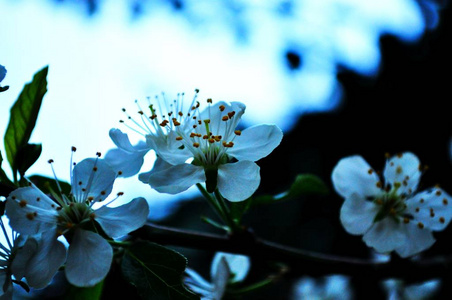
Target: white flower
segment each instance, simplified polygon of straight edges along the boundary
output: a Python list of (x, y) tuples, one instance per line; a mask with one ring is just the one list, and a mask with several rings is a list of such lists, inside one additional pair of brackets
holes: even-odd
[(185, 284), (193, 291), (201, 296), (203, 300), (221, 300), (226, 291), (228, 284), (238, 283), (243, 281), (248, 273), (250, 268), (250, 261), (247, 256), (241, 255), (218, 252), (212, 261), (211, 268), (211, 282), (206, 281), (205, 279), (192, 269), (187, 268), (186, 272), (188, 276), (185, 279)]
[(353, 298), (353, 295), (351, 287), (349, 278), (342, 275), (330, 275), (323, 278), (318, 278), (304, 277), (300, 279), (295, 283), (291, 299), (296, 300), (321, 300), (325, 299), (344, 300), (348, 300)]
[(419, 300), (436, 299), (437, 293), (441, 286), (441, 279), (433, 279), (428, 281), (415, 284), (407, 284), (400, 280), (393, 279), (389, 279), (382, 282), (382, 284), (387, 293), (387, 299), (392, 300), (400, 300), (404, 299), (415, 300)]
[(42, 288), (46, 287), (65, 260), (65, 250), (64, 245), (60, 243), (53, 246), (52, 252), (47, 246), (47, 243), (38, 236), (31, 236), (27, 237), (20, 235), (4, 224), (3, 217), (0, 217), (0, 225), (3, 236), (0, 245), (0, 299), (11, 299), (12, 295), (12, 281), (11, 276), (13, 275), (16, 282), (26, 277), (28, 285), (35, 288)]
[[(150, 172), (140, 174), (139, 179), (158, 191), (163, 193), (176, 194), (186, 190), (196, 183), (206, 182), (207, 192), (212, 192), (217, 188), (222, 195), (230, 201), (242, 201), (250, 197), (258, 188), (260, 181), (260, 168), (255, 162), (271, 153), (280, 144), (283, 133), (277, 126), (265, 124), (251, 127), (242, 131), (237, 130), (237, 126), (245, 110), (245, 105), (239, 102), (226, 103), (222, 101), (211, 106), (212, 100), (208, 99), (209, 106), (202, 113), (194, 113), (182, 122), (175, 120), (165, 122), (168, 126), (171, 122), (174, 126), (172, 134), (167, 136), (167, 140), (151, 135), (147, 136), (148, 142), (162, 160)], [(176, 147), (168, 147), (168, 141), (177, 142)], [(178, 151), (185, 151), (182, 155), (175, 155)], [(192, 162), (187, 164), (187, 159)], [(190, 154), (186, 155), (186, 149)]]
[[(180, 163), (185, 161), (191, 154), (187, 149), (179, 149), (180, 143), (175, 140), (175, 124), (185, 123), (188, 126), (187, 120), (197, 113), (199, 106), (196, 101), (199, 91), (196, 90), (190, 106), (184, 109), (184, 94), (178, 94), (176, 99), (171, 102), (167, 101), (166, 97), (162, 93), (162, 99), (157, 96), (152, 101), (148, 97), (148, 107), (149, 111), (142, 109), (137, 102), (141, 122), (137, 121), (127, 114), (127, 120), (120, 120), (123, 124), (144, 137), (146, 141), (140, 141), (137, 145), (132, 145), (127, 135), (118, 129), (111, 129), (109, 133), (112, 140), (118, 148), (107, 151), (105, 159), (116, 172), (119, 172), (121, 177), (129, 177), (138, 173), (143, 165), (144, 157), (153, 147), (155, 142), (159, 143), (159, 147), (166, 149), (165, 153), (171, 153), (170, 162)], [(126, 114), (126, 109), (122, 109)]]
[(108, 237), (117, 238), (123, 236), (145, 224), (149, 211), (148, 204), (144, 198), (137, 198), (124, 205), (112, 208), (105, 205), (97, 209), (92, 205), (104, 201), (111, 192), (116, 174), (104, 160), (90, 158), (82, 161), (73, 168), (71, 179), (72, 191), (70, 195), (55, 195), (54, 201), (34, 186), (17, 189), (10, 194), (7, 200), (6, 213), (10, 220), (10, 226), (20, 233), (27, 235), (42, 234), (44, 240), (48, 240), (47, 247), (52, 248), (57, 236), (64, 235), (70, 244), (68, 251), (65, 270), (66, 277), (71, 284), (83, 287), (95, 285), (103, 279), (109, 271), (113, 255), (112, 247), (102, 236), (96, 233), (99, 226)]
[(363, 239), (366, 244), (381, 253), (395, 251), (402, 257), (411, 256), (429, 248), (435, 241), (432, 232), (442, 230), (449, 224), (452, 216), (452, 199), (446, 192), (439, 188), (433, 188), (420, 192), (416, 192), (421, 175), (419, 159), (413, 154), (408, 152), (393, 157), (387, 161), (383, 174), (384, 182), (380, 181), (379, 177), (361, 156), (353, 156), (341, 159), (332, 172), (332, 181), (337, 192), (346, 199), (340, 211), (341, 222), (348, 233), (356, 235), (364, 235)]

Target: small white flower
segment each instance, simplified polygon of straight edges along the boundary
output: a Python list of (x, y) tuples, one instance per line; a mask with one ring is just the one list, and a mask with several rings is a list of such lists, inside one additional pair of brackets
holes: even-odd
[(353, 299), (353, 295), (349, 278), (342, 275), (330, 275), (323, 278), (318, 278), (304, 277), (300, 279), (295, 283), (291, 299), (296, 300), (321, 300), (325, 299), (338, 300), (346, 300)]
[[(242, 131), (237, 130), (237, 126), (245, 110), (245, 105), (239, 102), (226, 103), (221, 101), (211, 106), (212, 100), (208, 99), (208, 107), (200, 113), (193, 113), (181, 122), (177, 120), (167, 121), (161, 124), (167, 126), (171, 123), (174, 127), (166, 139), (172, 142), (177, 142), (176, 147), (168, 147), (168, 142), (156, 136), (147, 136), (148, 142), (162, 160), (150, 172), (140, 174), (139, 179), (158, 191), (163, 193), (176, 194), (186, 190), (196, 183), (206, 182), (207, 192), (212, 192), (217, 188), (222, 195), (230, 201), (243, 201), (250, 197), (258, 188), (260, 181), (260, 168), (255, 162), (271, 153), (280, 144), (283, 133), (277, 126), (264, 124), (248, 128)], [(185, 151), (189, 150), (189, 155), (174, 155), (179, 151)], [(200, 106), (198, 104), (192, 108)]]
[(28, 285), (34, 288), (42, 288), (46, 287), (65, 260), (65, 249), (63, 244), (54, 245), (52, 251), (47, 247), (47, 243), (38, 236), (31, 236), (27, 237), (19, 234), (4, 224), (3, 217), (0, 217), (0, 225), (3, 238), (0, 234), (0, 299), (11, 299), (12, 295), (12, 277), (17, 282), (25, 277)]
[(433, 188), (420, 192), (416, 191), (421, 177), (420, 162), (414, 154), (408, 152), (393, 157), (387, 161), (383, 174), (384, 182), (382, 182), (376, 173), (361, 156), (353, 156), (341, 159), (332, 172), (332, 179), (335, 189), (345, 200), (340, 213), (340, 219), (347, 232), (356, 235), (363, 235), (364, 242), (370, 247), (381, 253), (395, 251), (402, 257), (409, 257), (429, 248), (435, 241), (432, 232), (442, 230), (449, 224), (452, 216), (452, 199), (445, 191), (439, 188)]
[(176, 124), (184, 124), (188, 125), (187, 119), (190, 119), (192, 115), (196, 115), (199, 107), (199, 105), (196, 101), (199, 92), (197, 89), (189, 107), (184, 108), (185, 96), (183, 93), (177, 95), (177, 98), (170, 102), (163, 93), (161, 98), (156, 95), (155, 99), (148, 98), (148, 105), (146, 111), (137, 103), (140, 121), (137, 121), (128, 114), (123, 107), (123, 112), (127, 114), (127, 119), (119, 121), (123, 124), (144, 137), (146, 141), (140, 141), (137, 145), (132, 145), (127, 135), (118, 129), (111, 129), (109, 133), (112, 140), (118, 148), (107, 151), (105, 159), (116, 172), (119, 172), (121, 177), (129, 177), (138, 173), (143, 165), (144, 157), (154, 146), (156, 142), (160, 148), (165, 149), (165, 153), (170, 153), (169, 162), (176, 164), (184, 162), (190, 156), (190, 152), (186, 149), (180, 149), (180, 143), (175, 140), (176, 136), (175, 131)]
[(193, 270), (188, 268), (186, 270), (187, 276), (185, 279), (185, 283), (191, 290), (200, 295), (202, 300), (221, 300), (226, 291), (228, 284), (238, 283), (243, 281), (248, 273), (250, 268), (250, 260), (247, 256), (241, 255), (218, 252), (212, 261), (211, 268), (211, 282), (206, 281), (203, 277)]
[[(70, 244), (67, 257), (65, 271), (67, 279), (71, 284), (83, 287), (95, 285), (103, 279), (109, 271), (113, 255), (112, 248), (104, 238), (93, 231), (99, 225), (107, 236), (114, 238), (121, 237), (142, 226), (146, 221), (149, 211), (148, 204), (144, 198), (137, 198), (121, 206), (112, 208), (105, 205), (95, 209), (93, 205), (104, 201), (111, 192), (116, 174), (105, 161), (97, 158), (90, 158), (84, 160), (75, 166), (71, 174), (72, 191), (70, 195), (55, 195), (54, 201), (34, 186), (20, 188), (12, 192), (7, 199), (6, 213), (10, 220), (10, 226), (20, 233), (27, 235), (42, 234), (44, 240), (48, 240), (47, 247), (52, 248), (58, 236), (64, 235)], [(117, 197), (109, 202), (114, 201)]]

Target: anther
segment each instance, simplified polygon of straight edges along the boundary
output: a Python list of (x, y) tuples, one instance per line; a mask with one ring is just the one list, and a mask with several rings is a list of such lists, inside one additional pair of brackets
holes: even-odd
[(208, 98), (207, 101), (207, 103), (212, 103), (212, 99), (210, 98)]
[(380, 181), (379, 180), (376, 184), (376, 185), (378, 188), (382, 188), (382, 182)]
[(106, 191), (100, 191), (102, 192), (99, 194), (104, 195), (106, 194)]
[(219, 109), (222, 113), (225, 109), (225, 106), (224, 105), (220, 105), (219, 108)]
[(197, 148), (201, 145), (200, 144), (195, 142), (194, 144), (193, 142), (193, 147)]
[(241, 131), (239, 130), (235, 130), (234, 133), (238, 136), (242, 135), (241, 134)]
[(76, 147), (72, 146), (71, 150), (73, 151), (71, 152), (76, 152)]
[[(190, 138), (193, 138), (197, 136), (197, 134), (192, 132), (190, 135)], [(176, 137), (176, 139), (177, 139), (177, 138)]]
[(119, 192), (118, 191), (117, 196), (121, 196), (124, 195), (124, 192)]
[(24, 207), (27, 205), (27, 201), (23, 200), (20, 200), (19, 205), (19, 206), (23, 208)]
[(54, 162), (54, 160), (53, 159), (49, 159), (48, 162), (50, 164)]
[(416, 209), (415, 207), (415, 211), (417, 214), (420, 210), (418, 206)]
[(96, 156), (99, 157), (101, 157), (101, 153), (100, 152), (96, 152)]
[(425, 201), (422, 197), (420, 200), (420, 203), (424, 203)]
[(118, 171), (118, 175), (122, 175), (124, 173), (122, 171)]
[(207, 140), (210, 142), (208, 143), (212, 143), (211, 144), (215, 142), (215, 139), (211, 138)]
[(410, 220), (408, 219), (410, 218), (405, 217), (403, 220), (404, 223), (407, 224), (408, 224)]
[(176, 139), (178, 141), (180, 141), (184, 139), (180, 136), (177, 136)]
[(37, 214), (35, 213), (29, 212), (31, 213), (27, 213), (26, 215), (27, 219), (31, 220), (30, 221), (34, 219)]
[(442, 194), (440, 190), (438, 190), (434, 193), (438, 196), (440, 196)]
[(373, 174), (373, 170), (371, 169), (369, 169), (368, 172), (368, 174)]
[(396, 169), (396, 173), (399, 174), (401, 174), (403, 170), (401, 166), (398, 166)]
[(402, 158), (403, 154), (402, 153), (398, 153), (397, 156), (398, 158)]
[(95, 172), (99, 169), (97, 167), (93, 167), (93, 171)]
[(444, 217), (440, 217), (439, 220), (440, 223), (444, 224), (445, 222), (445, 218)]
[(423, 229), (424, 228), (424, 224), (420, 222), (417, 224), (420, 229)]
[(447, 205), (448, 203), (448, 201), (445, 197), (442, 201), (444, 205)]
[(235, 111), (230, 111), (232, 112), (228, 112), (229, 119), (230, 118), (233, 119), (231, 118), (235, 115)]

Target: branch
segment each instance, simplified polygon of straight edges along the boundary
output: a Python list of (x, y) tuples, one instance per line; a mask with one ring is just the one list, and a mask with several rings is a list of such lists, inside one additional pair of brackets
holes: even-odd
[(336, 274), (340, 274), (352, 276), (364, 276), (370, 279), (400, 278), (409, 281), (423, 281), (448, 275), (452, 266), (452, 256), (441, 256), (416, 260), (394, 257), (388, 262), (377, 262), (365, 259), (346, 257), (309, 251), (286, 246), (259, 238), (248, 232), (242, 234), (226, 235), (210, 234), (187, 230), (178, 229), (149, 223), (131, 234), (135, 237), (166, 245), (179, 246), (183, 247), (243, 254), (251, 257), (255, 260), (280, 262), (287, 264), (289, 268), (285, 276), (298, 277), (303, 275), (318, 276)]

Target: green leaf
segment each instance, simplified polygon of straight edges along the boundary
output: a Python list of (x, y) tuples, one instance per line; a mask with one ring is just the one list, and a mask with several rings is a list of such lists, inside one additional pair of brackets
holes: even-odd
[(17, 169), (20, 175), (23, 177), (26, 171), (36, 162), (40, 155), (42, 151), (42, 147), (41, 144), (28, 144), (28, 143), (20, 147), (20, 148), (17, 152), (16, 159), (17, 163), (16, 164)]
[(138, 292), (143, 299), (163, 299), (167, 300), (180, 299), (199, 299), (199, 297), (189, 291), (182, 283), (182, 276), (187, 264), (186, 258), (177, 252), (157, 244), (145, 241), (140, 241), (133, 244), (125, 253), (121, 266), (123, 274), (128, 281), (137, 288)]
[(324, 182), (317, 176), (312, 174), (299, 174), (296, 178), (289, 190), (288, 196), (292, 197), (296, 197), (304, 195), (327, 195), (329, 192), (328, 188)]
[(328, 194), (329, 190), (325, 183), (317, 176), (312, 174), (301, 174), (296, 177), (289, 190), (277, 195), (264, 195), (258, 196), (253, 198), (251, 205), (254, 206), (269, 204), (273, 203), (287, 200), (297, 198), (301, 196), (323, 196)]
[(241, 220), (243, 216), (248, 210), (252, 203), (251, 199), (246, 199), (246, 200), (238, 202), (229, 202), (230, 212), (232, 218), (236, 224), (240, 224)]
[(43, 98), (47, 90), (47, 79), (48, 68), (47, 66), (34, 75), (32, 82), (25, 85), (17, 100), (10, 110), (10, 120), (5, 135), (4, 140), (6, 155), (9, 163), (13, 170), (14, 176), (16, 176), (17, 168), (19, 164), (17, 157), (18, 151), (27, 144), (35, 126), (36, 122)]
[(12, 183), (4, 171), (1, 167), (3, 160), (3, 158), (0, 151), (0, 195), (3, 196), (7, 197), (11, 191), (12, 192), (15, 188), (15, 187), (14, 183)]
[[(58, 187), (54, 178), (38, 175), (34, 175), (27, 178), (34, 184), (42, 191), (46, 194), (52, 194), (52, 191), (57, 192), (59, 191)], [(70, 194), (71, 190), (71, 186), (69, 183), (59, 180), (58, 182), (60, 187), (61, 187), (63, 194), (68, 195)]]
[(81, 299), (92, 300), (97, 300), (101, 299), (102, 292), (104, 283), (104, 281), (102, 281), (96, 285), (92, 287), (84, 288), (72, 286), (70, 287), (63, 298), (65, 300), (77, 300)]

